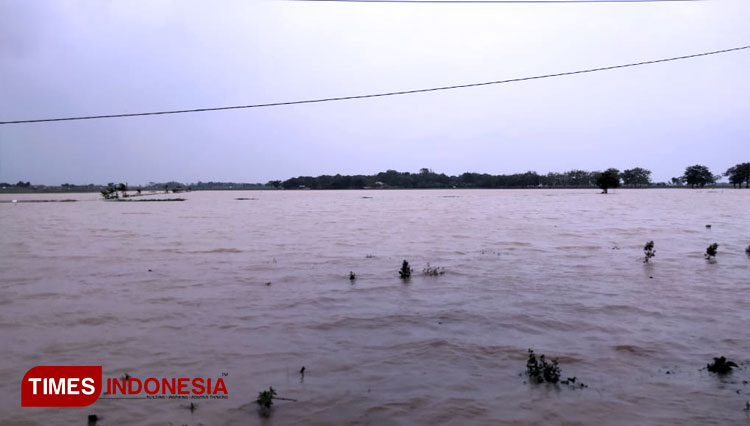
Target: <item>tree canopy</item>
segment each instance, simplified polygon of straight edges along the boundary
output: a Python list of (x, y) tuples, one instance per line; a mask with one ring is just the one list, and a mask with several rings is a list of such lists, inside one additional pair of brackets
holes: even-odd
[(602, 189), (604, 194), (608, 193), (608, 188), (615, 188), (619, 187), (620, 183), (620, 173), (618, 169), (614, 168), (610, 168), (598, 175), (597, 180), (597, 185)]
[(622, 172), (621, 177), (624, 185), (632, 187), (647, 186), (651, 183), (650, 175), (652, 171), (638, 167), (631, 169), (627, 169)]
[(685, 172), (682, 178), (683, 181), (688, 184), (693, 188), (697, 186), (703, 188), (706, 184), (710, 184), (715, 182), (715, 178), (706, 166), (700, 165), (694, 165), (686, 168)]
[(740, 163), (730, 168), (723, 174), (729, 178), (729, 183), (736, 187), (737, 186), (741, 187), (744, 182), (745, 184), (745, 188), (750, 188), (750, 163)]

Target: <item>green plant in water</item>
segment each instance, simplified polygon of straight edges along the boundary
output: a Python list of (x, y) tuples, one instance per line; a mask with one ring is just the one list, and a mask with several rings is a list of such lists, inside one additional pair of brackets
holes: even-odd
[(589, 387), (583, 383), (577, 382), (577, 377), (569, 377), (564, 380), (560, 380), (561, 374), (561, 369), (558, 364), (558, 360), (547, 362), (544, 355), (536, 356), (532, 349), (528, 349), (529, 354), (526, 365), (527, 369), (526, 373), (532, 382), (539, 383), (543, 383), (562, 384), (583, 389)]
[(423, 275), (430, 276), (439, 276), (444, 274), (445, 272), (444, 268), (440, 267), (431, 267), (430, 263), (428, 262), (426, 266), (423, 270)]
[(527, 370), (527, 374), (531, 380), (537, 383), (542, 383), (546, 382), (551, 383), (558, 383), (560, 379), (561, 370), (556, 359), (549, 362), (547, 362), (544, 355), (540, 355), (538, 359), (532, 349), (528, 349)]
[[(259, 392), (256, 402), (259, 406), (260, 411), (259, 412), (262, 416), (266, 417), (270, 415), (270, 410), (275, 400), (279, 400), (290, 401), (296, 402), (298, 400), (289, 398), (279, 397), (273, 387), (269, 387), (269, 390), (265, 391)], [(304, 373), (305, 367), (303, 366), (300, 372), (304, 378)]]
[(402, 264), (400, 271), (399, 269), (399, 274), (400, 278), (406, 280), (410, 278), (411, 277), (412, 269), (409, 264), (405, 259)]
[(707, 247), (706, 252), (704, 256), (707, 260), (711, 260), (712, 259), (717, 255), (717, 251), (718, 245), (717, 243), (713, 243)]
[(711, 364), (707, 364), (708, 371), (714, 373), (722, 375), (729, 373), (731, 373), (732, 369), (738, 367), (736, 363), (729, 361), (723, 356), (718, 358), (714, 357), (714, 362)]
[(269, 387), (269, 390), (260, 392), (256, 401), (261, 407), (270, 408), (273, 404), (273, 400), (277, 394), (275, 390), (271, 387)]
[(645, 257), (644, 258), (644, 263), (648, 263), (651, 258), (655, 257), (654, 242), (650, 241), (645, 244), (644, 249), (643, 247)]

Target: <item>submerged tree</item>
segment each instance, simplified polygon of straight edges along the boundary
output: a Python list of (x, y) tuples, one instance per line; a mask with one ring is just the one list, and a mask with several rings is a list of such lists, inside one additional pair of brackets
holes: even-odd
[(683, 182), (691, 185), (691, 188), (695, 188), (697, 186), (701, 188), (708, 184), (715, 183), (715, 177), (706, 166), (700, 165), (694, 165), (686, 168), (685, 172), (682, 178)]
[(561, 370), (556, 359), (548, 363), (545, 359), (545, 355), (540, 355), (538, 359), (532, 349), (528, 349), (527, 368), (527, 374), (531, 380), (537, 383), (558, 383), (560, 379)]
[(604, 194), (607, 194), (609, 188), (615, 188), (619, 187), (620, 183), (620, 174), (618, 169), (614, 168), (610, 168), (598, 175), (596, 180), (598, 186), (602, 189)]
[(100, 192), (102, 196), (106, 199), (115, 199), (119, 198), (118, 196), (117, 187), (113, 184), (115, 183), (108, 183), (107, 187), (101, 190)]
[(733, 362), (728, 360), (723, 356), (719, 357), (714, 357), (713, 363), (707, 365), (707, 370), (710, 372), (722, 375), (726, 374), (731, 373), (733, 368), (737, 368), (739, 366)]

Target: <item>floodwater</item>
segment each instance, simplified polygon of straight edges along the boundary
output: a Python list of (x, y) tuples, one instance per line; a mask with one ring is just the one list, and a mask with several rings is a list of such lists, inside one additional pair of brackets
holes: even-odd
[[(121, 203), (100, 201), (98, 194), (50, 195), (1, 195), (2, 199), (76, 198), (74, 203), (0, 203), (0, 422), (4, 425), (84, 425), (89, 414), (98, 414), (100, 425), (467, 425), (472, 424), (750, 425), (745, 405), (750, 397), (750, 260), (743, 250), (750, 244), (750, 191), (725, 189), (685, 190), (673, 189), (617, 190), (606, 196), (590, 190), (271, 191), (187, 193), (185, 203)], [(102, 365), (104, 377), (225, 377), (229, 399), (198, 401), (195, 412), (185, 408), (189, 401), (102, 399), (86, 408), (20, 408), (20, 384), (25, 371), (36, 365)], [(528, 348), (559, 361), (563, 377), (575, 377), (588, 388), (529, 384), (524, 374)], [(259, 417), (254, 399), (270, 385), (290, 401), (276, 401), (269, 419)], [(723, 355), (741, 365), (731, 374), (721, 378), (704, 370), (708, 361)], [(414, 277), (404, 283), (396, 273), (405, 258), (414, 268)], [(655, 240), (656, 256), (649, 264), (642, 263), (644, 243)], [(720, 244), (715, 264), (702, 258), (707, 245)], [(422, 276), (426, 263), (446, 269), (443, 276)]]

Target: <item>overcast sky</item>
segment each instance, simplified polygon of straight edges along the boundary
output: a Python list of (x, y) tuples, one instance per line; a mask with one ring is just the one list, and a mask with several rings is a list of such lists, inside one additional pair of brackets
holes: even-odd
[[(406, 90), (514, 78), (692, 54), (750, 44), (750, 0), (709, 0), (704, 2), (547, 4), (381, 4), (266, 1), (60, 1), (0, 0), (0, 121), (239, 105)], [(750, 49), (716, 56), (559, 78), (403, 96), (257, 109), (129, 118), (0, 126), (0, 181), (30, 181), (43, 184), (127, 182), (133, 185), (165, 180), (262, 182), (301, 175), (374, 173), (388, 169), (417, 172), (422, 166), (452, 175), (468, 171), (495, 173), (646, 167), (657, 181), (680, 175), (686, 166), (701, 163), (718, 173), (750, 157)]]

